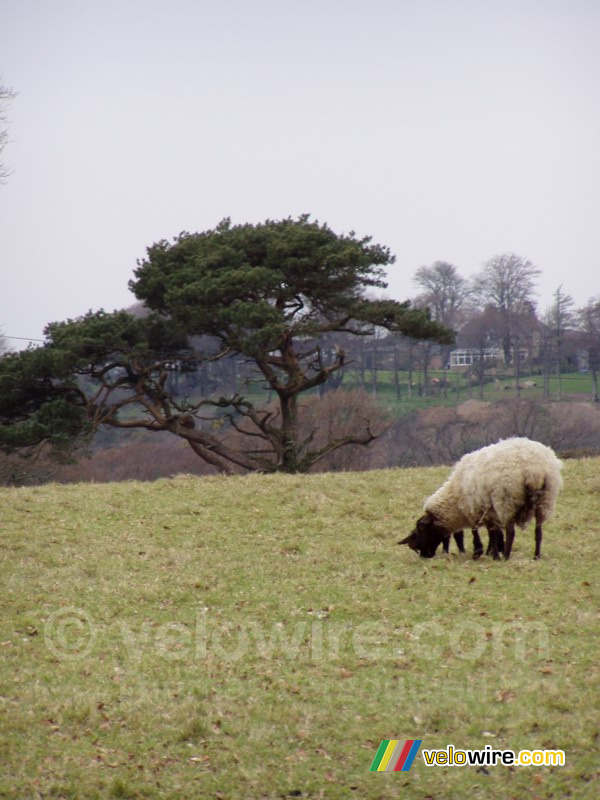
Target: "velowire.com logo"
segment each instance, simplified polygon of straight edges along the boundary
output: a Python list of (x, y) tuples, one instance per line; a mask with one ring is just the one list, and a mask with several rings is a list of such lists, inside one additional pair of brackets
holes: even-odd
[[(494, 749), (490, 744), (481, 749), (460, 749), (451, 744), (444, 749), (422, 749), (423, 763), (428, 767), (498, 766), (519, 767), (564, 766), (566, 762), (564, 750), (521, 750), (517, 752), (511, 749)], [(411, 740), (383, 739), (370, 767), (370, 771), (388, 772), (397, 771), (409, 771), (422, 743), (422, 740)]]
[(409, 771), (421, 744), (422, 740), (389, 740), (383, 739), (378, 749), (369, 771)]

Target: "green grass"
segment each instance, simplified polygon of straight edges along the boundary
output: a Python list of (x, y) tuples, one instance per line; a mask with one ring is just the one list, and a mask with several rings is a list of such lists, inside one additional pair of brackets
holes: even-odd
[[(381, 370), (377, 372), (377, 397), (388, 402), (395, 413), (400, 415), (407, 412), (430, 406), (455, 406), (471, 398), (480, 399), (479, 385), (470, 386), (464, 372), (441, 370), (429, 370), (430, 394), (426, 396), (419, 396), (418, 383), (424, 379), (417, 371), (413, 372), (413, 385), (412, 395), (408, 393), (408, 372), (404, 371), (399, 372), (400, 396), (398, 398), (393, 372)], [(592, 381), (590, 373), (565, 373), (561, 377), (560, 396), (563, 401), (590, 400), (592, 393)], [(515, 378), (500, 377), (497, 382), (485, 383), (483, 389), (483, 400), (490, 403), (515, 397)], [(520, 398), (544, 400), (544, 382), (542, 376), (524, 374), (520, 379), (521, 384), (527, 381), (534, 381), (536, 386), (520, 390)], [(554, 400), (558, 399), (558, 382), (556, 376), (551, 376), (548, 383), (549, 399)], [(445, 394), (440, 390), (436, 393), (435, 388), (431, 382), (435, 378), (449, 380), (450, 384)], [(344, 386), (349, 387), (354, 386), (353, 374), (345, 377)], [(366, 391), (372, 391), (372, 383), (368, 380), (371, 373), (367, 371)]]
[[(505, 564), (453, 554), (425, 562), (394, 542), (409, 530), (423, 500), (444, 478), (447, 468), (303, 476), (259, 476), (199, 479), (184, 477), (147, 484), (130, 483), (0, 490), (3, 511), (0, 644), (0, 798), (49, 798), (384, 798), (597, 798), (600, 775), (598, 697), (600, 692), (598, 591), (600, 459), (566, 462), (565, 485), (554, 520), (547, 525), (541, 562), (533, 562), (533, 531), (518, 532), (512, 560)], [(568, 763), (562, 768), (427, 768), (419, 754), (409, 773), (369, 773), (369, 767), (382, 738), (423, 738), (423, 747), (563, 749)]]

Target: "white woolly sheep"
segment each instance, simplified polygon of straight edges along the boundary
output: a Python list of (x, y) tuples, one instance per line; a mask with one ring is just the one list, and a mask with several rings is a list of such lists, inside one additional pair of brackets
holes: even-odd
[[(553, 513), (557, 496), (562, 486), (561, 470), (562, 463), (551, 449), (540, 443), (524, 438), (511, 438), (483, 448), (462, 457), (446, 481), (424, 504), (425, 513), (417, 522), (411, 534), (398, 543), (408, 545), (425, 557), (432, 557), (439, 544), (464, 527), (475, 529), (484, 523), (489, 532), (493, 558), (498, 560), (499, 536), (505, 531), (504, 558), (510, 558), (515, 532), (515, 524), (523, 528), (535, 517), (535, 559), (540, 557), (543, 524)], [(478, 558), (477, 547), (474, 558)]]

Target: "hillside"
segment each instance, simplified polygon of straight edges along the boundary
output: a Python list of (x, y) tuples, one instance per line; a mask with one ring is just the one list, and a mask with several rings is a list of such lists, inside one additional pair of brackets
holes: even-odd
[[(439, 485), (448, 468), (396, 470), (302, 476), (184, 477), (150, 483), (89, 484), (0, 490), (3, 513), (1, 650), (1, 797), (20, 798), (409, 798), (596, 798), (599, 778), (597, 697), (600, 689), (597, 563), (600, 556), (600, 458), (565, 462), (565, 486), (555, 519), (546, 525), (541, 562), (533, 562), (533, 530), (518, 531), (512, 560), (507, 563), (450, 554), (425, 562), (394, 542), (410, 530), (425, 496)], [(426, 767), (420, 754), (409, 772), (385, 775), (368, 771), (383, 738), (422, 739), (424, 747), (563, 749), (565, 767)]]

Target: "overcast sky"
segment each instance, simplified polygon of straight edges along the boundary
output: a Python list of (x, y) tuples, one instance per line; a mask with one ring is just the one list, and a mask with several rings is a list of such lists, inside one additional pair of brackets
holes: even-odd
[(0, 0), (0, 76), (20, 95), (10, 104), (10, 141), (1, 158), (14, 172), (0, 190), (0, 329), (5, 335), (40, 338), (46, 322), (79, 316), (89, 309), (126, 307), (134, 301), (126, 286), (148, 245), (181, 232), (210, 229), (227, 215), (237, 224), (309, 213), (338, 232), (356, 231), (390, 247), (398, 260), (389, 272), (389, 295), (402, 300), (417, 294), (412, 278), (417, 267), (447, 259), (467, 278), (497, 253), (514, 252), (533, 261), (542, 271), (538, 304), (543, 311), (560, 283), (580, 306), (600, 291), (600, 0)]

